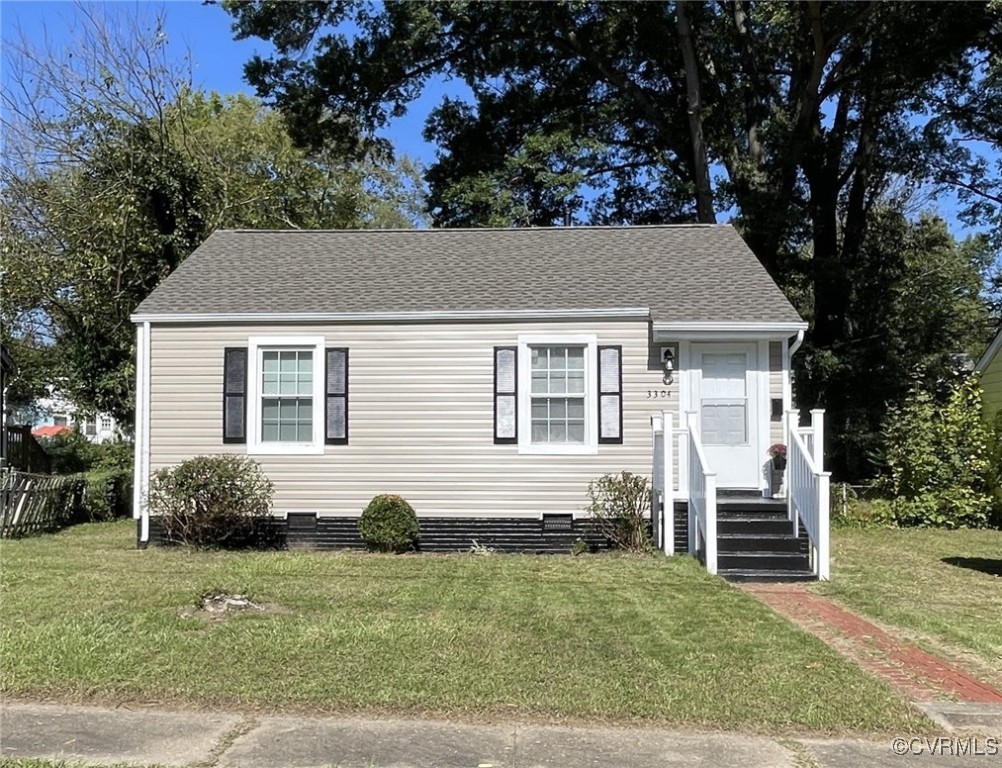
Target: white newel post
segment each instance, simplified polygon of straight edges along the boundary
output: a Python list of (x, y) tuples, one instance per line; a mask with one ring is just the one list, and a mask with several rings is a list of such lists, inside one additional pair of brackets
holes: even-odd
[(795, 536), (799, 536), (799, 522), (795, 505), (796, 491), (800, 479), (797, 474), (798, 470), (795, 465), (793, 452), (794, 448), (793, 434), (799, 425), (799, 412), (793, 409), (785, 411), (785, 431), (784, 435), (787, 448), (786, 493), (788, 518), (793, 524), (793, 532)]
[(662, 417), (663, 431), (663, 449), (662, 453), (663, 469), (662, 473), (664, 489), (662, 499), (661, 517), (664, 552), (668, 555), (675, 555), (674, 508), (674, 479), (673, 464), (674, 430), (673, 415), (665, 410)]
[(685, 450), (685, 468), (680, 467), (680, 477), (685, 477), (687, 501), (687, 511), (688, 523), (687, 527), (688, 537), (688, 551), (690, 555), (695, 555), (697, 551), (699, 534), (698, 529), (698, 522), (691, 498), (691, 490), (689, 486), (690, 463), (697, 458), (690, 455), (688, 429), (692, 419), (696, 416), (696, 411), (687, 411), (682, 414), (680, 426), (685, 430), (684, 440)]
[(813, 458), (817, 469), (820, 473), (819, 481), (818, 516), (818, 540), (816, 550), (816, 568), (818, 579), (822, 581), (830, 580), (830, 479), (831, 473), (824, 471), (824, 409), (816, 409), (811, 411), (812, 419), (813, 442), (812, 447)]

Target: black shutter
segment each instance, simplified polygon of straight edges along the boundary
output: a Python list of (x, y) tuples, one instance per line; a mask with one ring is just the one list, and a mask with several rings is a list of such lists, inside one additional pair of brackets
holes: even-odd
[(597, 350), (599, 359), (598, 370), (598, 401), (599, 443), (612, 444), (619, 444), (623, 443), (622, 432), (622, 346), (599, 346)]
[(494, 347), (494, 443), (499, 444), (513, 444), (517, 442), (517, 347)]
[(224, 349), (223, 412), (223, 443), (232, 444), (246, 443), (248, 351), (246, 347), (229, 347)]
[(348, 444), (348, 348), (326, 348), (325, 401), (325, 444)]

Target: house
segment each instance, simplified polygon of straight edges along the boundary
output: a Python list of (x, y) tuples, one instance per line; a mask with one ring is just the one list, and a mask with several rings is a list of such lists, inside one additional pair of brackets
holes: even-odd
[(49, 387), (49, 397), (39, 399), (35, 405), (42, 415), (33, 426), (32, 433), (41, 437), (52, 437), (74, 428), (89, 441), (93, 443), (102, 443), (116, 441), (122, 439), (122, 434), (115, 420), (110, 414), (104, 413), (88, 416), (79, 413), (75, 405), (59, 393), (54, 387)]
[(1000, 331), (976, 365), (975, 370), (980, 376), (983, 393), (983, 401), (986, 419), (991, 423), (1002, 409), (1002, 331)]
[[(790, 359), (808, 327), (731, 226), (666, 226), (435, 230), (306, 231), (217, 231), (139, 306), (132, 318), (138, 329), (136, 512), (141, 546), (161, 536), (142, 500), (152, 472), (200, 454), (237, 453), (254, 457), (274, 483), (274, 517), (290, 537), (324, 547), (358, 546), (357, 518), (376, 493), (402, 494), (419, 514), (422, 550), (468, 549), (472, 540), (506, 549), (566, 551), (575, 538), (593, 535), (585, 508), (589, 480), (626, 470), (654, 478), (659, 485), (652, 523), (665, 552), (696, 551), (716, 570), (716, 495), (764, 505), (770, 495), (768, 446), (785, 440), (791, 408)], [(796, 538), (801, 524), (780, 501), (784, 529)], [(804, 479), (790, 492), (821, 494)], [(817, 474), (819, 455), (806, 458)]]

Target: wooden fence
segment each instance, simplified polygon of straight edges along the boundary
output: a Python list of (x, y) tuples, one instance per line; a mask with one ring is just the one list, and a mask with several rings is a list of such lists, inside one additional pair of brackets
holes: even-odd
[(78, 515), (82, 500), (83, 486), (82, 476), (76, 475), (55, 476), (32, 474), (4, 468), (0, 473), (0, 538), (15, 538), (33, 533), (51, 531), (73, 522)]
[(23, 427), (11, 425), (5, 425), (7, 454), (6, 459), (11, 467), (22, 472), (47, 474), (51, 472), (51, 458), (31, 433), (30, 427)]

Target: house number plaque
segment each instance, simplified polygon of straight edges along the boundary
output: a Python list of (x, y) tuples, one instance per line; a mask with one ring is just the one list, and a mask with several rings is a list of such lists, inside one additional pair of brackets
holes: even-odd
[(647, 390), (647, 399), (652, 399), (665, 398), (669, 397), (669, 390), (664, 389), (660, 390)]

